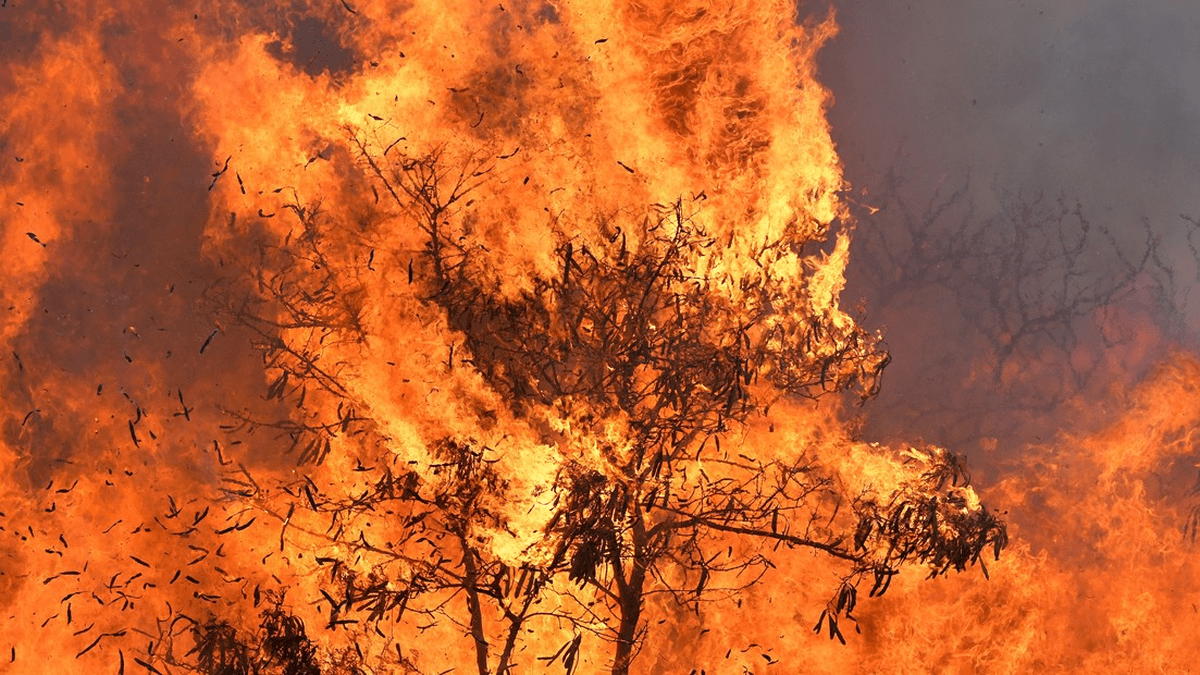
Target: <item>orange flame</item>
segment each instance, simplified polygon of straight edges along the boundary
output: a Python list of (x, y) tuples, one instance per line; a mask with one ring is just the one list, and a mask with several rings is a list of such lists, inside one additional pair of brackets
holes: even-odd
[[(693, 559), (656, 567), (633, 616), (637, 672), (761, 670), (882, 672), (1172, 669), (1188, 657), (1193, 635), (1169, 619), (1195, 612), (1186, 542), (1174, 534), (1191, 512), (1170, 498), (1186, 482), (1200, 366), (1182, 355), (1120, 404), (1117, 423), (1090, 437), (1056, 439), (1035, 475), (1008, 478), (987, 493), (1013, 510), (1019, 542), (1003, 560), (945, 553), (923, 539), (901, 556), (893, 544), (912, 529), (937, 542), (1004, 543), (954, 454), (928, 446), (881, 447), (855, 437), (837, 400), (798, 398), (859, 386), (871, 394), (887, 357), (839, 304), (852, 247), (840, 168), (824, 112), (830, 96), (816, 79), (815, 54), (836, 32), (834, 21), (798, 22), (793, 3), (394, 3), (372, 0), (316, 4), (299, 0), (263, 8), (232, 2), (147, 16), (138, 5), (15, 14), (49, 30), (1, 72), (0, 179), (6, 344), (4, 434), (0, 450), (1, 661), (6, 672), (218, 672), (274, 672), (287, 659), (330, 674), (369, 664), (379, 672), (559, 668), (569, 672), (622, 671), (620, 561)], [(643, 343), (676, 328), (716, 354), (751, 353), (759, 360), (724, 385), (696, 368), (679, 387), (697, 400), (730, 402), (668, 441), (682, 456), (646, 462), (633, 498), (623, 482), (647, 445), (645, 409), (667, 420), (688, 416), (657, 387), (667, 363), (581, 365), (573, 346), (602, 343), (603, 324), (638, 311), (628, 299), (570, 305), (592, 279), (634, 279), (630, 260), (653, 260), (672, 273), (647, 277), (663, 298), (701, 297), (705, 313), (650, 312), (636, 327)], [(552, 378), (491, 354), (562, 335), (562, 377), (626, 369), (637, 405), (546, 385)], [(642, 519), (635, 528), (694, 521), (692, 548), (607, 563), (588, 530)], [(462, 253), (475, 295), (438, 305), (445, 243)], [(542, 333), (512, 333), (499, 308), (542, 311)], [(436, 508), (465, 515), (437, 533), (419, 528)], [(711, 515), (705, 493), (726, 497), (741, 520)], [(922, 579), (980, 563), (991, 574)], [(444, 585), (409, 606), (416, 582)]]

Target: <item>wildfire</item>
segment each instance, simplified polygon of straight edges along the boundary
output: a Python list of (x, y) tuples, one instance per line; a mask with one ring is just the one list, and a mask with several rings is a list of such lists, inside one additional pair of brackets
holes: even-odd
[[(641, 672), (1018, 670), (1068, 667), (1082, 653), (1098, 666), (1165, 669), (1185, 658), (1183, 639), (1142, 657), (1122, 648), (1192, 602), (1184, 573), (1158, 578), (1141, 590), (1114, 590), (1092, 562), (1056, 556), (1034, 509), (1013, 530), (1023, 538), (1006, 554), (1007, 525), (983, 504), (957, 454), (920, 443), (891, 448), (858, 439), (843, 406), (875, 395), (889, 359), (879, 334), (862, 328), (840, 306), (853, 229), (814, 60), (835, 21), (800, 21), (791, 3), (395, 3), (226, 3), (147, 16), (138, 6), (9, 12), (62, 29), (8, 48), (22, 56), (0, 74), (6, 114), (0, 128), (7, 360), (0, 514), (0, 585), (8, 619), (0, 629), (6, 672), (397, 673)], [(1016, 511), (1036, 500), (1074, 528), (1073, 552), (1101, 546), (1133, 574), (1185, 556), (1184, 542), (1160, 538), (1188, 516), (1146, 487), (1156, 470), (1191, 454), (1189, 413), (1162, 403), (1193, 398), (1198, 366), (1183, 357), (1136, 393), (1122, 422), (1091, 439), (1066, 439), (1045, 453), (1045, 471), (998, 484), (988, 496)], [(1106, 623), (1066, 641), (1051, 639), (1097, 614), (1071, 594), (1092, 593)], [(181, 159), (146, 154), (177, 142)]]

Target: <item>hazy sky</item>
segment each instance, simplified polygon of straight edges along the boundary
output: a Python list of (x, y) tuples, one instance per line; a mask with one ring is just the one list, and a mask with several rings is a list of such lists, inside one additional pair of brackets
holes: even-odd
[(1029, 186), (1076, 195), (1095, 211), (1111, 209), (1116, 215), (1165, 219), (1200, 208), (1200, 5), (1190, 2), (1159, 0), (1003, 2), (927, 0), (836, 3), (841, 35), (823, 52), (823, 77), (837, 97), (831, 119), (851, 180), (869, 184), (876, 172), (885, 169), (901, 145), (921, 170), (933, 175), (971, 170), (976, 177), (1005, 186)]
[[(849, 182), (861, 200), (871, 205), (888, 171), (904, 178), (903, 199), (919, 212), (940, 185), (943, 195), (970, 180), (969, 215), (978, 224), (994, 214), (1004, 193), (1063, 195), (1069, 204), (1077, 200), (1091, 225), (1107, 227), (1132, 258), (1144, 253), (1143, 221), (1159, 239), (1158, 260), (1173, 273), (1170, 303), (1178, 322), (1173, 331), (1160, 324), (1144, 297), (1136, 298), (1118, 329), (1131, 340), (1115, 347), (1106, 346), (1096, 326), (1108, 319), (1083, 317), (1076, 322), (1080, 341), (1110, 352), (1109, 374), (1126, 369), (1126, 385), (1178, 343), (1196, 345), (1198, 318), (1197, 271), (1180, 214), (1200, 213), (1200, 3), (1159, 0), (1004, 2), (931, 0), (882, 0), (871, 2), (834, 2), (841, 33), (821, 54), (821, 78), (836, 98), (829, 117)], [(945, 291), (920, 294), (881, 307), (880, 290), (861, 283), (880, 264), (861, 247), (852, 253), (848, 302), (867, 295), (869, 325), (885, 327), (894, 358), (881, 397), (867, 408), (876, 435), (923, 438), (966, 451), (976, 465), (989, 466), (1021, 455), (1023, 444), (1054, 433), (1071, 416), (1056, 406), (1034, 405), (1027, 392), (978, 378), (982, 338), (969, 336), (973, 321)], [(1115, 275), (1109, 250), (1085, 251), (1080, 271), (1094, 279)], [(859, 229), (894, 234), (904, 226), (894, 208), (861, 220)], [(961, 278), (988, 288), (1013, 283), (1010, 278), (981, 279), (966, 268)], [(993, 424), (981, 423), (982, 405), (995, 407)]]

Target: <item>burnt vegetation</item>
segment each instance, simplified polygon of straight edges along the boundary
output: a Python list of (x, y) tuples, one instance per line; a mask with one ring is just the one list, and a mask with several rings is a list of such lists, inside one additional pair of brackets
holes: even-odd
[[(322, 671), (317, 662), (315, 645), (309, 640), (303, 622), (285, 610), (282, 597), (273, 597), (262, 610), (260, 616), (260, 630), (255, 634), (242, 634), (227, 621), (211, 618), (204, 623), (193, 623), (190, 634), (195, 645), (186, 654), (183, 661), (172, 664), (212, 675), (321, 675)], [(168, 657), (166, 661), (170, 663), (175, 660)]]
[[(300, 466), (295, 480), (265, 485), (245, 466), (226, 465), (225, 497), (278, 524), (280, 553), (307, 553), (321, 579), (319, 597), (305, 598), (328, 617), (323, 630), (348, 632), (354, 649), (322, 654), (279, 595), (258, 618), (259, 633), (243, 636), (221, 617), (191, 622), (195, 648), (182, 660), (201, 673), (371, 672), (382, 665), (399, 672), (423, 672), (420, 647), (395, 637), (398, 627), (458, 634), (481, 675), (548, 667), (576, 673), (588, 655), (613, 673), (630, 673), (649, 629), (664, 611), (697, 613), (759, 582), (792, 549), (819, 551), (837, 562), (844, 575), (815, 629), (844, 642), (843, 627), (853, 620), (860, 588), (879, 596), (905, 565), (923, 568), (930, 577), (961, 570), (999, 554), (1007, 540), (1003, 523), (977, 503), (959, 459), (937, 448), (909, 451), (906, 481), (890, 492), (852, 487), (804, 448), (731, 448), (730, 434), (765, 414), (781, 398), (814, 398), (843, 391), (873, 397), (888, 359), (878, 337), (815, 308), (807, 288), (763, 271), (736, 280), (704, 272), (704, 260), (725, 244), (704, 230), (703, 198), (652, 206), (641, 215), (602, 218), (592, 239), (553, 226), (557, 271), (536, 277), (520, 293), (501, 292), (494, 279), (495, 257), (471, 234), (474, 198), (494, 171), (494, 157), (452, 157), (443, 149), (417, 155), (383, 152), (355, 137), (360, 167), (385, 217), (342, 223), (314, 204), (291, 204), (296, 233), (281, 239), (263, 236), (258, 261), (247, 270), (255, 292), (229, 305), (229, 314), (255, 334), (269, 377), (263, 403), (230, 411), (229, 439), (277, 442)], [(557, 474), (543, 501), (550, 505), (537, 542), (518, 556), (497, 554), (490, 541), (513, 527), (503, 506), (514, 472), (484, 435), (448, 435), (425, 442), (426, 464), (396, 458), (386, 427), (352, 384), (353, 360), (329, 355), (355, 353), (372, 339), (364, 313), (371, 292), (365, 271), (384, 266), (404, 271), (390, 282), (444, 320), (459, 340), (446, 346), (445, 370), (470, 368), (509, 409), (479, 411), (474, 427), (487, 430), (502, 417), (528, 425), (557, 455)], [(825, 227), (797, 227), (753, 254), (817, 260), (834, 236)], [(411, 227), (417, 249), (388, 250), (377, 227)], [(324, 480), (327, 463), (353, 456), (350, 479)]]

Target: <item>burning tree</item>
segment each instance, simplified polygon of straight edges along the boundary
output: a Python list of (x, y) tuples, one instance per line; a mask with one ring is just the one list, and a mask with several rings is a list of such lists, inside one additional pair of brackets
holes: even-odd
[[(318, 205), (290, 204), (296, 227), (280, 241), (265, 237), (252, 272), (260, 293), (233, 313), (258, 334), (266, 365), (274, 373), (266, 398), (292, 403), (289, 414), (268, 423), (265, 412), (236, 411), (232, 434), (276, 431), (311, 474), (273, 490), (246, 474), (232, 479), (229, 495), (283, 521), (280, 549), (309, 552), (323, 572), (321, 589), (330, 628), (356, 624), (362, 637), (394, 635), (398, 626), (455, 630), (470, 644), (479, 674), (515, 672), (526, 649), (573, 672), (586, 657), (585, 636), (612, 644), (611, 672), (629, 673), (652, 611), (694, 611), (756, 583), (772, 565), (772, 551), (800, 548), (822, 552), (843, 566), (843, 580), (815, 628), (843, 640), (839, 622), (852, 618), (861, 581), (879, 595), (904, 565), (924, 566), (931, 576), (964, 569), (1005, 545), (1005, 526), (980, 505), (957, 458), (937, 448), (908, 451), (887, 481), (857, 484), (807, 447), (762, 447), (735, 440), (782, 401), (851, 390), (870, 398), (888, 361), (878, 339), (842, 314), (835, 303), (849, 238), (815, 222), (797, 224), (748, 253), (755, 269), (732, 269), (724, 243), (705, 229), (704, 194), (650, 207), (639, 214), (598, 215), (591, 235), (554, 223), (553, 265), (513, 293), (496, 280), (498, 261), (482, 240), (475, 197), (493, 176), (496, 158), (437, 147), (423, 154), (380, 151), (358, 133), (352, 141), (368, 190), (392, 204), (351, 225), (325, 214)], [(381, 294), (405, 294), (428, 321), (443, 321), (453, 339), (438, 369), (473, 382), (466, 433), (425, 434), (405, 452), (362, 383), (359, 362), (379, 358), (369, 304)], [(510, 434), (540, 448), (539, 467), (521, 463), (500, 448)], [(351, 456), (355, 466), (320, 488), (316, 476)], [(419, 665), (396, 637), (394, 660), (415, 672)], [(520, 483), (520, 473), (551, 471), (552, 480), (532, 487)], [(385, 243), (397, 228), (409, 228), (409, 247), (389, 249)], [(375, 531), (386, 543), (367, 538), (371, 519), (386, 521)], [(538, 513), (532, 520), (514, 511), (513, 502)], [(402, 274), (370, 277), (376, 265)], [(328, 519), (325, 531), (298, 522)], [(373, 661), (356, 641), (358, 664)]]
[[(57, 377), (59, 407), (89, 420), (69, 426), (62, 417), (48, 444), (95, 458), (80, 474), (67, 462), (30, 480), (38, 495), (5, 496), (6, 527), (25, 547), (9, 566), (49, 560), (38, 579), (24, 574), (16, 604), (47, 607), (16, 630), (9, 661), (23, 660), (60, 637), (80, 643), (61, 669), (200, 673), (439, 672), (469, 664), (480, 674), (526, 671), (542, 662), (564, 672), (672, 668), (693, 656), (678, 646), (669, 665), (636, 661), (640, 648), (690, 621), (715, 624), (720, 609), (767, 590), (755, 582), (799, 559), (822, 559), (820, 590), (805, 625), (841, 638), (862, 591), (876, 596), (907, 565), (935, 576), (980, 562), (1004, 545), (1004, 526), (982, 507), (954, 456), (933, 447), (898, 451), (850, 440), (835, 402), (874, 396), (887, 360), (880, 336), (863, 330), (838, 306), (850, 235), (838, 192), (843, 189), (813, 56), (834, 24), (797, 20), (795, 3), (414, 3), (398, 14), (381, 3), (294, 4), (294, 17), (352, 55), (334, 73), (307, 60), (270, 16), (188, 29), (189, 79), (177, 89), (198, 149), (219, 158), (195, 197), (208, 200), (203, 287), (211, 288), (226, 313), (213, 325), (202, 303), (176, 301), (194, 315), (195, 345), (177, 327), (146, 331), (159, 318), (153, 302), (121, 334), (144, 351), (125, 351), (94, 374), (95, 410), (75, 393), (76, 379), (46, 375), (33, 378), (15, 349), (9, 379), (25, 409), (9, 422), (10, 444), (53, 426), (44, 384)], [(194, 13), (171, 13), (173, 29), (204, 21)], [(56, 251), (33, 229), (21, 244)], [(80, 446), (64, 429), (95, 432)], [(168, 297), (176, 270), (162, 269)]]

